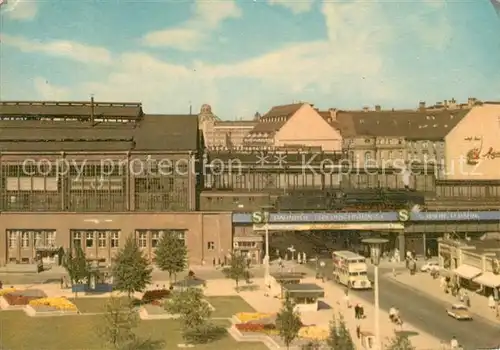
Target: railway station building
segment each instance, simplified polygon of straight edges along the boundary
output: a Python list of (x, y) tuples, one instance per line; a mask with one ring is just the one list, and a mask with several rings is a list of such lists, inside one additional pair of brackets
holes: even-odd
[[(140, 103), (67, 102), (14, 102), (0, 102), (0, 264), (33, 264), (38, 255), (49, 261), (56, 261), (61, 250), (81, 246), (90, 258), (109, 262), (128, 236), (133, 235), (148, 258), (153, 262), (155, 247), (162, 234), (173, 234), (186, 242), (191, 265), (225, 258), (234, 249), (251, 254), (257, 262), (261, 261), (264, 241), (261, 222), (255, 222), (253, 213), (264, 213), (271, 231), (292, 232), (299, 231), (319, 235), (324, 231), (359, 231), (368, 234), (383, 234), (391, 238), (391, 249), (398, 248), (401, 253), (409, 249), (421, 254), (434, 245), (444, 233), (453, 231), (460, 235), (480, 235), (485, 232), (500, 231), (500, 181), (492, 179), (441, 179), (436, 177), (434, 169), (424, 164), (412, 166), (410, 186), (406, 189), (398, 168), (359, 168), (346, 170), (343, 161), (350, 156), (348, 150), (328, 151), (299, 150), (207, 151), (199, 128), (199, 118), (195, 115), (153, 115), (145, 113)], [(420, 212), (411, 212), (417, 205)]]

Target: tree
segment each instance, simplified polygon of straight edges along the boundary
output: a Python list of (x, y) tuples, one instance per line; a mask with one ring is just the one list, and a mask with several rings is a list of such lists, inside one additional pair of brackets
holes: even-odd
[(335, 350), (339, 349), (346, 350), (355, 350), (355, 346), (350, 333), (345, 323), (343, 316), (339, 313), (338, 317), (334, 317), (330, 324), (330, 333), (327, 339), (327, 343), (330, 348)]
[(300, 314), (294, 310), (294, 305), (288, 294), (286, 294), (281, 311), (277, 314), (276, 323), (276, 327), (279, 332), (279, 335), (288, 349), (290, 345), (297, 336), (302, 325)]
[(239, 281), (243, 279), (248, 277), (249, 273), (248, 268), (245, 257), (241, 254), (232, 253), (229, 262), (229, 266), (223, 269), (223, 272), (226, 277), (234, 280), (236, 284), (236, 290), (239, 291)]
[(203, 290), (196, 288), (187, 288), (174, 294), (165, 305), (165, 309), (172, 314), (179, 314), (182, 326), (182, 336), (187, 343), (195, 344), (206, 343), (219, 339), (227, 332), (223, 327), (215, 325), (209, 321), (212, 311), (209, 305), (204, 299)]
[(183, 240), (172, 234), (163, 234), (157, 246), (155, 255), (156, 259), (156, 265), (163, 271), (167, 271), (169, 275), (170, 284), (171, 282), (172, 275), (175, 275), (185, 269), (187, 265), (187, 249)]
[(105, 307), (104, 319), (104, 323), (100, 333), (102, 338), (115, 349), (118, 349), (125, 344), (134, 340), (135, 336), (132, 330), (137, 326), (138, 320), (137, 314), (130, 303), (125, 303), (122, 299), (114, 297), (110, 297)]
[[(74, 248), (74, 255), (71, 249), (68, 250), (63, 260), (63, 265), (67, 272), (71, 283), (73, 285), (86, 283), (90, 283), (91, 268), (89, 262), (87, 261), (85, 253), (80, 245)], [(75, 291), (75, 297), (79, 294)]]
[(130, 298), (133, 293), (143, 291), (147, 285), (151, 283), (152, 277), (152, 269), (148, 261), (139, 248), (136, 241), (133, 237), (129, 237), (126, 241), (125, 245), (117, 254), (113, 260), (112, 271), (114, 286), (118, 291), (126, 292), (129, 298)]
[(384, 348), (387, 350), (416, 350), (416, 347), (413, 346), (410, 341), (407, 335), (405, 334), (395, 332), (395, 334), (393, 338), (389, 340), (389, 344)]
[(99, 328), (99, 334), (111, 347), (117, 350), (155, 350), (164, 348), (164, 342), (138, 338), (134, 331), (138, 324), (139, 318), (130, 301), (126, 302), (121, 298), (110, 297), (106, 305), (102, 327)]

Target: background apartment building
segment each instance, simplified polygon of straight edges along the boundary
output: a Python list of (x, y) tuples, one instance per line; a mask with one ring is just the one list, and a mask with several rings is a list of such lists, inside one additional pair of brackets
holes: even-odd
[[(199, 128), (204, 139), (205, 146), (209, 149), (225, 149), (229, 150), (234, 149), (239, 149), (243, 148), (245, 138), (253, 129), (258, 122), (257, 120), (245, 120), (223, 121), (213, 113), (210, 105), (204, 104), (201, 108), (200, 112), (198, 116), (199, 120)], [(259, 115), (256, 114), (255, 118), (258, 119)]]

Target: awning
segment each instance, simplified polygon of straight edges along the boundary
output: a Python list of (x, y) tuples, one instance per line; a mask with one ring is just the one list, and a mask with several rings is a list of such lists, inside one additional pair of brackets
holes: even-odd
[(455, 274), (465, 279), (472, 279), (477, 276), (481, 274), (482, 272), (481, 270), (475, 267), (465, 264), (463, 264), (453, 271)]
[(485, 273), (475, 278), (473, 281), (481, 285), (493, 288), (495, 288), (500, 286), (500, 275), (497, 275), (491, 272), (485, 272)]

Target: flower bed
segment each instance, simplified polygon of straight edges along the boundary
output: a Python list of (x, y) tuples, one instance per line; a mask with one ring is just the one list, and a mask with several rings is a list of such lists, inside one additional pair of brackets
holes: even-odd
[(270, 318), (274, 315), (267, 313), (237, 313), (235, 316), (240, 322), (245, 323), (252, 321), (256, 321), (267, 318)]
[(43, 298), (30, 301), (29, 305), (34, 308), (40, 308), (44, 309), (48, 307), (48, 308), (52, 308), (60, 311), (77, 312), (77, 307), (66, 298), (62, 297), (54, 297), (52, 298)]
[(5, 295), (16, 291), (16, 289), (14, 288), (7, 288), (3, 289), (0, 289), (0, 296), (4, 296)]
[(300, 339), (301, 338), (309, 340), (314, 340), (319, 341), (327, 339), (329, 335), (329, 331), (326, 327), (312, 326), (305, 326), (307, 327), (302, 327), (299, 331), (298, 335)]
[(150, 303), (158, 301), (162, 299), (165, 299), (171, 296), (171, 291), (166, 289), (158, 289), (156, 290), (149, 290), (145, 292), (142, 298), (142, 302), (145, 303)]
[(3, 297), (7, 303), (11, 306), (20, 306), (27, 305), (32, 301), (39, 299), (38, 297), (27, 296), (21, 295), (11, 294), (7, 294), (3, 296)]
[(250, 323), (241, 323), (235, 325), (236, 329), (241, 332), (246, 333), (264, 333), (268, 335), (275, 335), (279, 332), (276, 329), (275, 325), (269, 325)]

